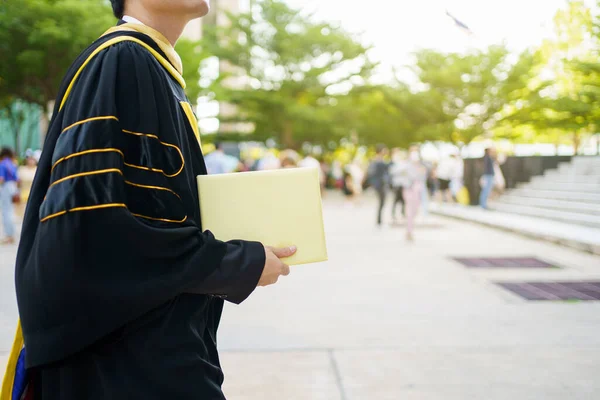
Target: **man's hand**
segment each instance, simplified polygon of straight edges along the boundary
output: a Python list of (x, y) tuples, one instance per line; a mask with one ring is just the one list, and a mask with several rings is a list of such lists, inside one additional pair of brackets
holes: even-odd
[(295, 246), (277, 249), (269, 246), (265, 246), (266, 259), (264, 268), (257, 286), (266, 286), (274, 284), (277, 282), (280, 276), (287, 276), (290, 272), (290, 267), (280, 260), (283, 258), (291, 256), (297, 251)]

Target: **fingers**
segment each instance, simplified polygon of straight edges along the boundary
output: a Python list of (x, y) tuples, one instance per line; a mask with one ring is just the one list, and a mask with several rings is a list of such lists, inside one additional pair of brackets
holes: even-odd
[(292, 256), (296, 251), (297, 250), (296, 246), (289, 246), (291, 247), (279, 248), (271, 248), (272, 252), (279, 258), (283, 258)]
[(282, 276), (286, 276), (290, 274), (290, 269), (288, 265), (283, 263), (282, 264), (282, 270), (281, 274)]

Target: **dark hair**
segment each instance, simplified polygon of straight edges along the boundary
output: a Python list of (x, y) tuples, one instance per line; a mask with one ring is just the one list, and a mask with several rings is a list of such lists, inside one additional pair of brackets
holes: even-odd
[(110, 0), (113, 10), (113, 12), (116, 18), (120, 19), (123, 17), (124, 13), (124, 6), (125, 0)]
[(387, 147), (383, 144), (378, 144), (376, 147), (376, 152), (377, 154), (381, 154), (387, 150)]
[(14, 158), (14, 152), (11, 148), (7, 147), (2, 147), (2, 149), (0, 151), (0, 159), (3, 159), (7, 157), (12, 158)]
[(291, 166), (296, 167), (294, 166), (298, 166), (297, 165), (294, 159), (290, 157), (286, 157), (282, 162), (282, 167)]

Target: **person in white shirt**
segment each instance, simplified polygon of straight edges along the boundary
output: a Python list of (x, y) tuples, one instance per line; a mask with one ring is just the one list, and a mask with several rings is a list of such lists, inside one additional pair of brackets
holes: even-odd
[(396, 206), (399, 202), (401, 205), (401, 212), (404, 217), (406, 215), (405, 204), (403, 193), (403, 188), (410, 186), (410, 178), (408, 174), (408, 170), (409, 164), (407, 159), (407, 155), (398, 149), (394, 149), (392, 156), (392, 162), (389, 171), (391, 186), (395, 197), (392, 206), (392, 220), (396, 222)]
[(454, 160), (450, 157), (444, 156), (440, 161), (436, 171), (437, 176), (439, 184), (439, 190), (438, 201), (443, 201), (452, 202), (452, 195), (450, 189), (450, 184), (453, 174), (455, 168), (455, 164)]

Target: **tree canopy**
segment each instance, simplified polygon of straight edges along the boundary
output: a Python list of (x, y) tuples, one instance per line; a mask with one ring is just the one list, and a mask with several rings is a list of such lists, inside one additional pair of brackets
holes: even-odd
[[(318, 141), (336, 136), (341, 128), (336, 122), (337, 97), (348, 92), (353, 86), (362, 85), (373, 67), (366, 55), (368, 49), (340, 27), (330, 23), (319, 22), (279, 0), (258, 0), (249, 12), (235, 15), (229, 14), (226, 26), (207, 30), (202, 45), (221, 61), (220, 76), (209, 86), (209, 92), (218, 100), (235, 106), (237, 111), (229, 120), (241, 120), (253, 125), (255, 138), (276, 138), (285, 146), (294, 146), (304, 141)], [(226, 115), (221, 122), (227, 122)]]
[[(370, 47), (363, 43), (360, 36), (348, 32), (335, 23), (318, 21), (315, 16), (290, 7), (284, 0), (254, 0), (249, 11), (205, 20), (201, 42), (181, 39), (176, 46), (184, 64), (184, 77), (188, 83), (187, 94), (194, 101), (200, 97), (219, 102), (220, 135), (238, 140), (274, 140), (282, 146), (300, 148), (304, 142), (328, 145), (345, 137), (362, 144), (386, 143), (391, 146), (406, 147), (415, 142), (442, 141), (463, 145), (482, 138), (507, 138), (517, 141), (534, 142), (573, 143), (576, 149), (582, 138), (597, 132), (600, 113), (600, 17), (581, 0), (570, 0), (554, 17), (554, 36), (517, 55), (501, 44), (470, 50), (464, 53), (448, 53), (427, 49), (417, 51), (409, 68), (414, 79), (373, 84), (376, 66), (368, 56)], [(73, 59), (114, 21), (108, 2), (95, 0), (7, 0), (0, 3), (0, 88), (0, 113), (14, 125), (14, 132), (21, 132), (17, 125), (24, 117), (14, 113), (28, 108), (14, 105), (28, 103), (45, 108), (54, 98), (61, 79)], [(207, 73), (207, 65), (218, 65), (217, 73)]]

